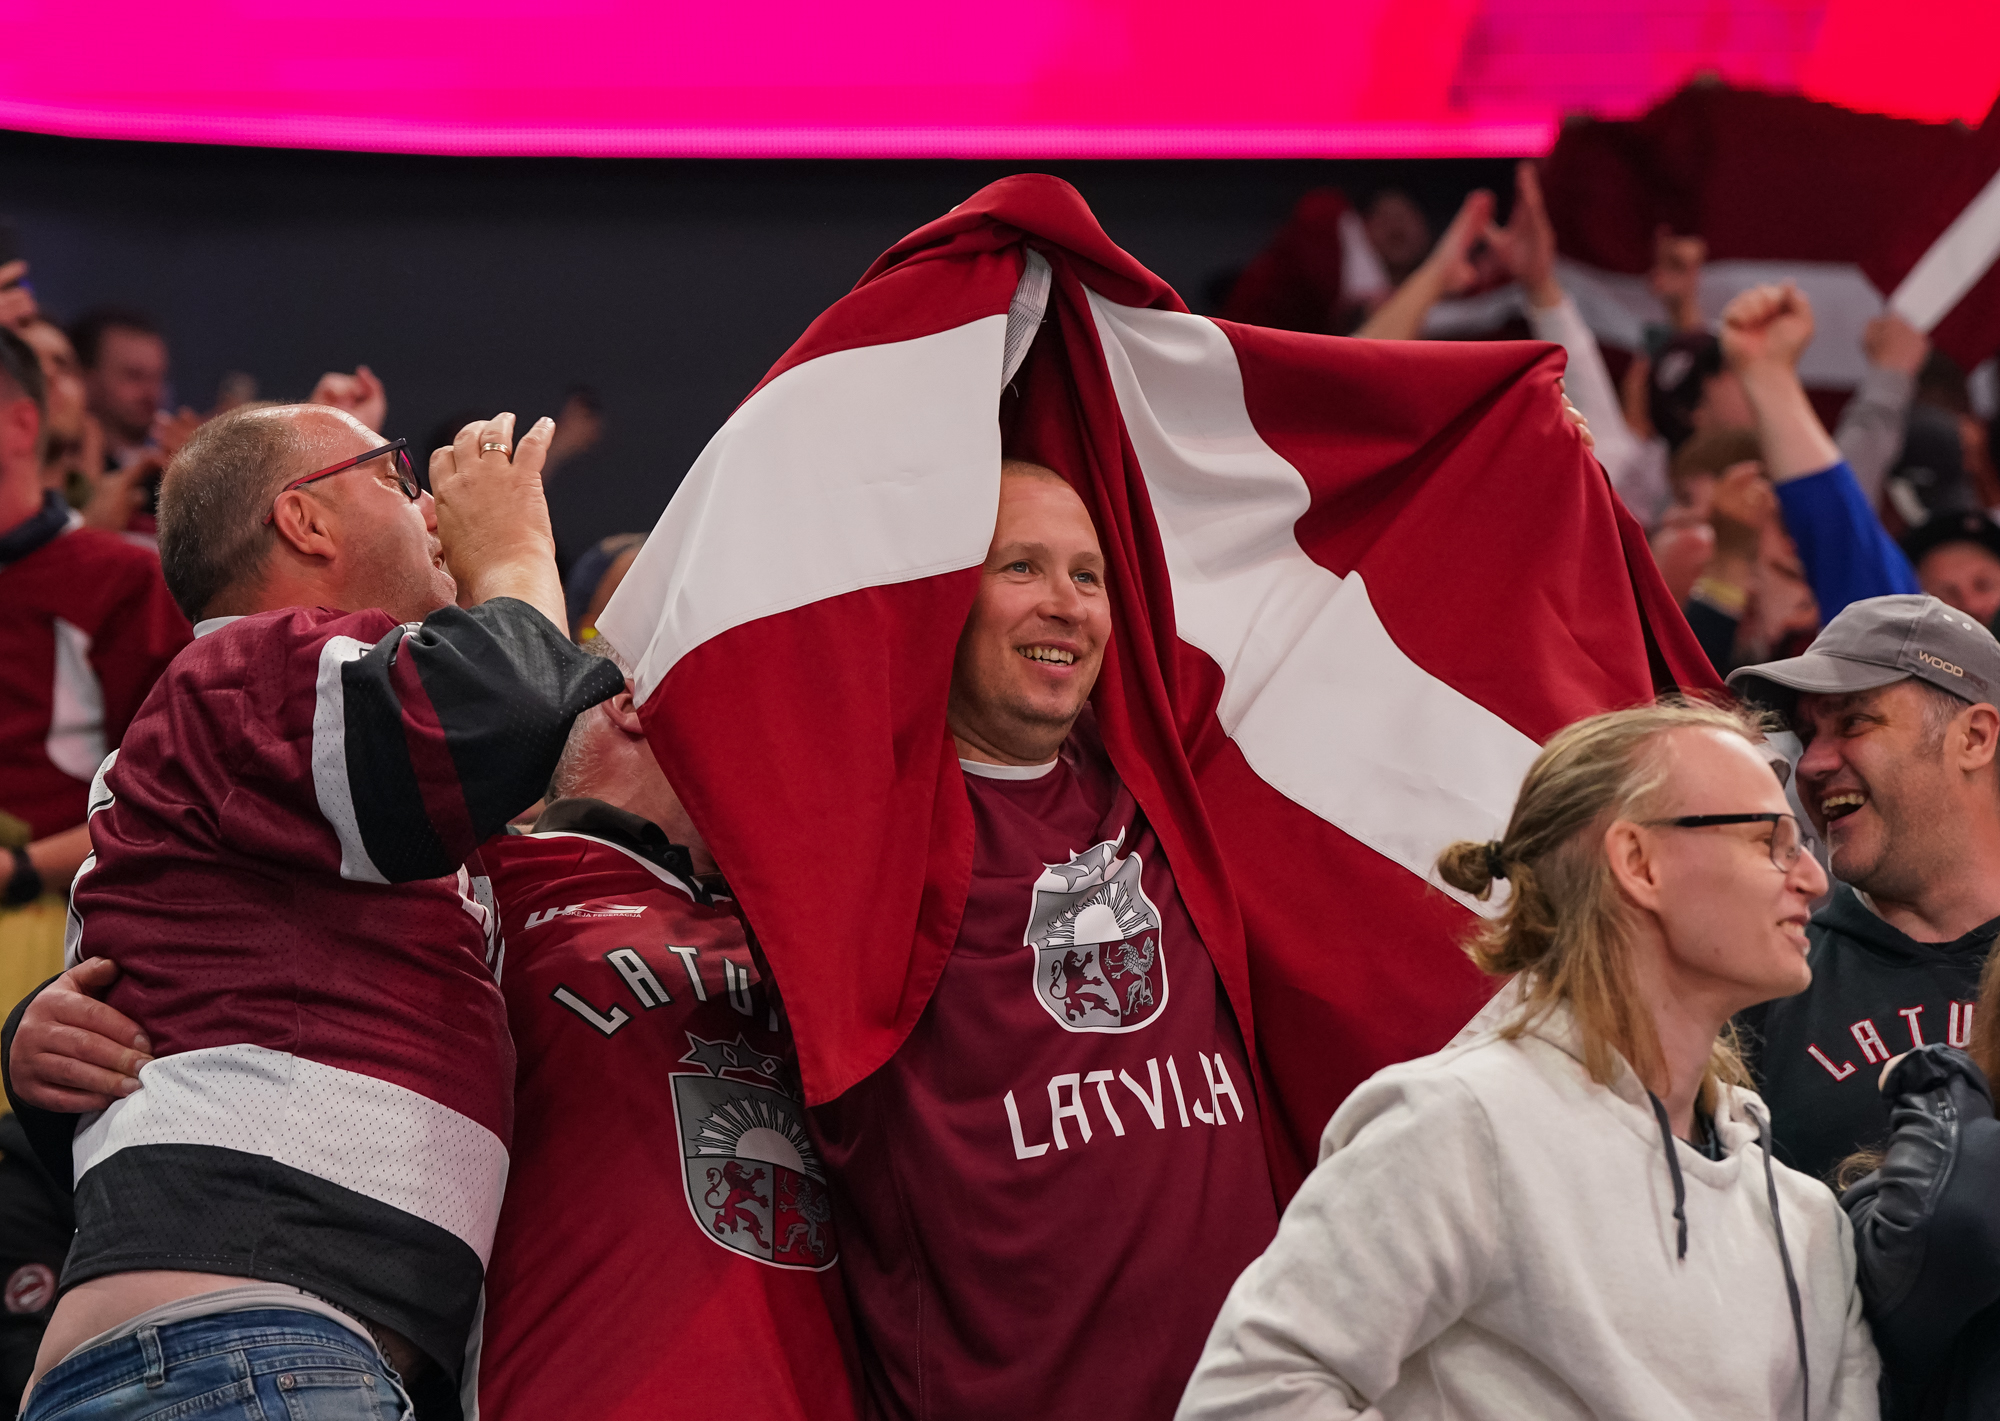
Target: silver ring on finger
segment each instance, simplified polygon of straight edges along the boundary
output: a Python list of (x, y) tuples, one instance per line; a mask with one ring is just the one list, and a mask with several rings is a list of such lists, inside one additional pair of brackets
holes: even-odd
[(486, 442), (481, 444), (480, 449), (482, 453), (498, 451), (504, 454), (511, 454), (511, 446), (503, 442)]

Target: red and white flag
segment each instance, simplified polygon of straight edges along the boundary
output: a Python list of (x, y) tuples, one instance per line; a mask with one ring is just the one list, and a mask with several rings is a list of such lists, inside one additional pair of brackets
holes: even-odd
[(1337, 1101), (1378, 1067), (1440, 1047), (1481, 1003), (1484, 988), (1456, 946), (1469, 909), (1433, 882), (1433, 857), (1451, 839), (1496, 835), (1540, 741), (1581, 714), (1642, 701), (1664, 686), (1713, 687), (1713, 675), (1656, 573), (1642, 538), (1558, 409), (1561, 352), (1547, 344), (1364, 342), (1239, 326), (1190, 315), (1172, 291), (1108, 239), (1072, 187), (1046, 176), (999, 181), (895, 246), (781, 358), (696, 462), (598, 625), (636, 663), (643, 719), (660, 761), (713, 848), (767, 954), (796, 1033), (808, 1101), (827, 1102), (886, 1062), (922, 1012), (957, 934), (971, 860), (972, 820), (944, 714), (953, 656), (994, 527), (1003, 450), (1061, 470), (1089, 507), (1104, 542), (1115, 630), (1093, 700), (1109, 756), (1153, 824), (1262, 1070), (1275, 1174), (1289, 1195)]
[(1545, 165), (1544, 188), (1563, 257), (1560, 276), (1605, 344), (1637, 350), (1644, 320), (1664, 320), (1664, 311), (1644, 288), (1657, 226), (1705, 237), (1710, 252), (1700, 297), (1711, 318), (1735, 292), (1764, 281), (1795, 280), (1813, 300), (1819, 331), (1800, 368), (1809, 386), (1851, 388), (1863, 372), (1860, 329), (1884, 308), (1897, 310), (1968, 372), (2000, 350), (2000, 102), (1977, 129), (1859, 113), (1802, 97), (1695, 84), (1635, 120), (1567, 125)]

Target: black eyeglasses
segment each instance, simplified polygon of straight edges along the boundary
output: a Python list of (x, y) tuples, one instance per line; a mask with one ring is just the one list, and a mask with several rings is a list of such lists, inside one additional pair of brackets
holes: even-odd
[(1745, 813), (1696, 815), (1644, 822), (1652, 827), (1697, 828), (1750, 823), (1769, 823), (1773, 825), (1770, 853), (1772, 863), (1782, 872), (1789, 872), (1802, 854), (1813, 850), (1817, 846), (1814, 837), (1803, 829), (1796, 817), (1788, 812)]
[[(293, 481), (280, 489), (277, 496), (339, 473), (391, 452), (395, 453), (394, 474), (400, 489), (412, 503), (423, 494), (406, 451), (407, 439), (398, 439)], [(263, 521), (267, 526), (275, 520), (275, 495), (272, 506)]]

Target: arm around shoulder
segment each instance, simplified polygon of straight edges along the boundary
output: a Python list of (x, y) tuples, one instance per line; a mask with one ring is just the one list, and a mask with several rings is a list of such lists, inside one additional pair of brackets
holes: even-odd
[(1405, 1362), (1461, 1317), (1488, 1285), (1499, 1233), (1495, 1146), (1484, 1111), (1465, 1084), (1447, 1075), (1399, 1073), (1364, 1084), (1330, 1123), (1320, 1163), (1285, 1212), (1274, 1241), (1233, 1286), (1181, 1403), (1179, 1421), (1276, 1421), (1280, 1418), (1319, 1421), (1364, 1414), (1395, 1385)]

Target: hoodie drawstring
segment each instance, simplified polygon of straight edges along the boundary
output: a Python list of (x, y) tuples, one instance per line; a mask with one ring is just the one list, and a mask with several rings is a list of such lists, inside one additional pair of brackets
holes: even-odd
[[(1659, 1123), (1674, 1194), (1673, 1214), (1678, 1228), (1678, 1259), (1685, 1260), (1688, 1244), (1688, 1228), (1685, 1210), (1686, 1192), (1682, 1173), (1679, 1165), (1669, 1118), (1662, 1102), (1658, 1096), (1648, 1090), (1648, 1095)], [(1790, 1278), (1790, 1267), (1787, 1261), (1787, 1277)]]
[(1809, 1418), (1810, 1371), (1800, 1294), (1783, 1229), (1775, 1180), (1769, 1121), (1766, 1115), (1752, 1110), (1747, 1112), (1758, 1126), (1758, 1143), (1764, 1158), (1768, 1198), (1792, 1313), (1803, 1382), (1802, 1415)]
[[(1776, 1185), (1769, 1122), (1766, 1116), (1754, 1110), (1745, 1110), (1758, 1127), (1758, 1143), (1763, 1156), (1767, 1187), (1767, 1195), (1789, 1299), (1802, 1377), (1802, 1417), (1810, 1421), (1810, 1371), (1801, 1297), (1783, 1228)], [(1663, 1145), (1674, 1190), (1674, 1215), (1678, 1230), (1678, 1258), (1686, 1258), (1688, 1229), (1685, 1210), (1686, 1193), (1669, 1117), (1659, 1096), (1647, 1091), (1661, 1129)]]

